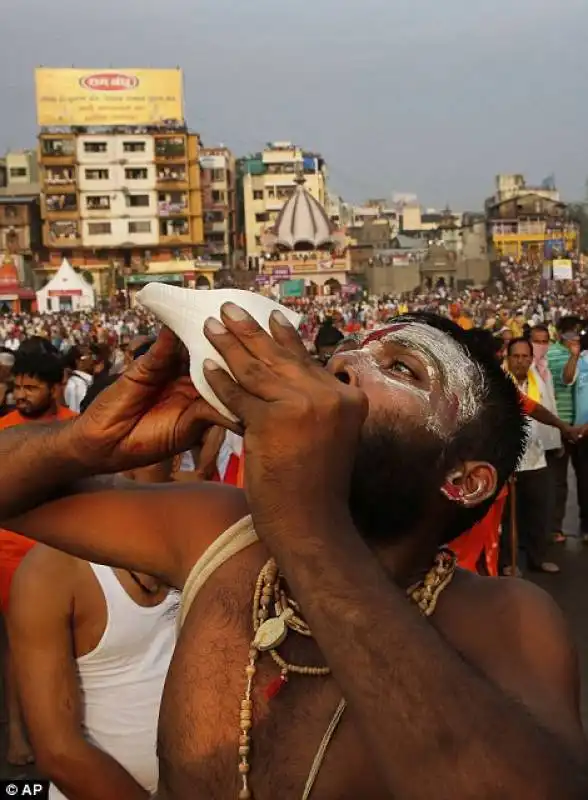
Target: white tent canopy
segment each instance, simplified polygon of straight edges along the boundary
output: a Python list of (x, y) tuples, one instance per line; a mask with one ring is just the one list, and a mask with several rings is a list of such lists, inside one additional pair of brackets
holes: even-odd
[(64, 311), (78, 311), (92, 309), (95, 305), (95, 295), (93, 287), (79, 274), (74, 270), (68, 260), (64, 258), (58, 271), (44, 287), (36, 293), (38, 310), (41, 313)]

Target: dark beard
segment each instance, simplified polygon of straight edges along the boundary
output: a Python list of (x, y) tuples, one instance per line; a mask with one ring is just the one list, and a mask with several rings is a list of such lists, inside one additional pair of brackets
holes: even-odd
[(52, 403), (50, 403), (42, 409), (28, 410), (18, 406), (16, 406), (16, 410), (20, 413), (21, 416), (27, 419), (34, 420), (49, 414), (52, 408)]
[(350, 510), (354, 521), (361, 534), (370, 545), (383, 544), (401, 539), (413, 532), (430, 510), (430, 504), (438, 495), (444, 479), (442, 459), (444, 447), (440, 439), (422, 426), (418, 428), (393, 414), (378, 415), (378, 419), (368, 420), (364, 426), (353, 469), (350, 494)]

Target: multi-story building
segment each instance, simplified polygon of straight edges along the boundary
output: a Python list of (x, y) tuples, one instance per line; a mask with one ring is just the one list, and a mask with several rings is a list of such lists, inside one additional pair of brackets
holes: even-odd
[(496, 179), (496, 193), (486, 201), (488, 249), (493, 259), (510, 258), (537, 263), (559, 257), (574, 257), (578, 254), (579, 242), (579, 225), (573, 218), (567, 205), (561, 201), (558, 190), (548, 181), (537, 187), (527, 186), (522, 175), (499, 175)]
[(289, 142), (275, 142), (270, 144), (261, 152), (241, 160), (240, 165), (243, 205), (243, 227), (247, 265), (250, 269), (259, 267), (259, 258), (264, 255), (262, 236), (275, 222), (279, 213), (288, 199), (296, 190), (298, 177), (302, 173), (305, 179), (304, 189), (324, 208), (327, 199), (326, 194), (327, 171), (324, 159), (319, 154), (308, 152)]
[(36, 181), (36, 164), (31, 151), (8, 152), (0, 165), (0, 263), (2, 267), (2, 274), (0, 278), (0, 308), (15, 311), (30, 311), (33, 307), (35, 296), (31, 288), (33, 284), (33, 266), (41, 245), (41, 233), (39, 185)]
[(202, 188), (205, 255), (226, 268), (234, 267), (237, 248), (236, 219), (236, 190), (235, 157), (227, 147), (221, 146), (217, 148), (201, 148), (200, 153), (201, 181)]
[(37, 268), (45, 279), (58, 268), (64, 256), (91, 278), (99, 295), (106, 296), (125, 285), (131, 291), (149, 281), (156, 280), (182, 285), (213, 285), (215, 266), (200, 259), (203, 240), (202, 203), (199, 166), (200, 138), (182, 127), (169, 128), (119, 128), (89, 133), (77, 128), (65, 133), (41, 133), (39, 141), (40, 176), (42, 193), (43, 243), (49, 251), (49, 258)]

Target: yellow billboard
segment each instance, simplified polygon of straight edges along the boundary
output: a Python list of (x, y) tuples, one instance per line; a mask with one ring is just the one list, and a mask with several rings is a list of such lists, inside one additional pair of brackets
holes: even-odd
[(152, 125), (170, 121), (183, 121), (183, 79), (181, 69), (82, 69), (38, 68), (35, 73), (37, 114), (38, 124), (43, 127), (68, 126)]

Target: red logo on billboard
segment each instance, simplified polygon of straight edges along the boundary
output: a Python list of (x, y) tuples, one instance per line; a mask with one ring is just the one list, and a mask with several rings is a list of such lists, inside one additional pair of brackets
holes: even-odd
[(127, 91), (137, 88), (139, 84), (139, 80), (136, 76), (119, 73), (98, 73), (80, 79), (80, 85), (84, 88), (93, 91)]

